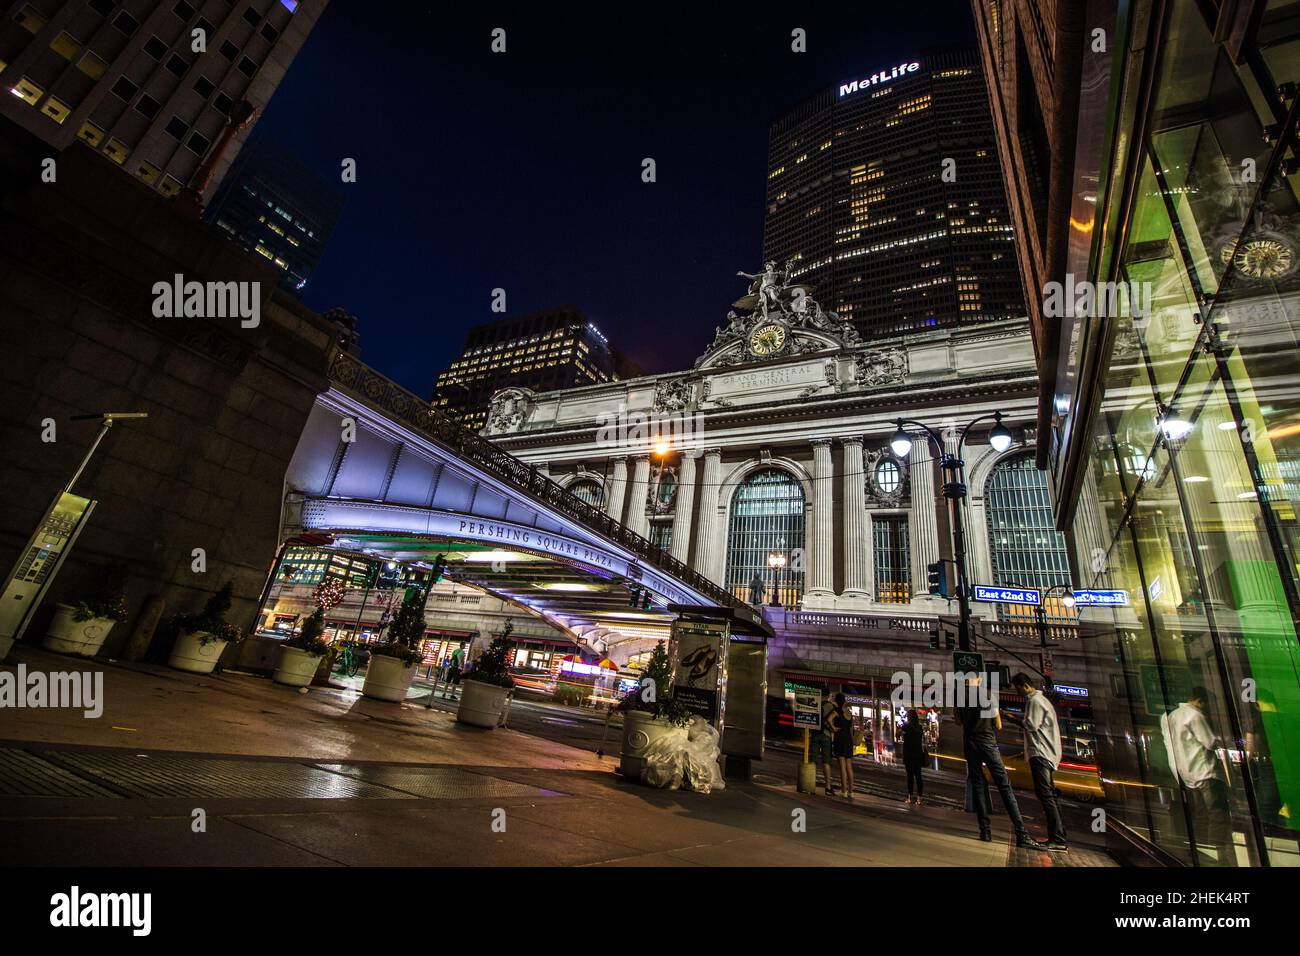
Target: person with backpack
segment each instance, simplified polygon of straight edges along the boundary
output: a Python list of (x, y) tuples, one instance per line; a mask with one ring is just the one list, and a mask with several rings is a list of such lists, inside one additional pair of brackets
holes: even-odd
[(835, 706), (831, 716), (831, 724), (834, 755), (838, 758), (841, 784), (847, 799), (853, 801), (854, 785), (852, 760), (854, 748), (854, 729), (852, 719), (847, 709), (845, 695), (838, 692), (834, 698)]
[(907, 779), (908, 797), (908, 804), (922, 805), (924, 791), (922, 769), (926, 754), (925, 737), (923, 723), (918, 709), (914, 707), (909, 712), (903, 728), (903, 755)]

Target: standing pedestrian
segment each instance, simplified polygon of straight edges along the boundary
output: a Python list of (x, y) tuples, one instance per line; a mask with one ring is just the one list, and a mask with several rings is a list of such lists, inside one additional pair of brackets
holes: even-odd
[(1195, 826), (1201, 828), (1201, 834), (1194, 839), (1197, 844), (1206, 842), (1215, 848), (1218, 866), (1237, 866), (1235, 850), (1230, 831), (1230, 808), (1225, 771), (1218, 755), (1219, 741), (1203, 712), (1211, 699), (1207, 688), (1198, 685), (1192, 688), (1189, 697), (1174, 710), (1161, 718), (1160, 724), (1171, 766), (1176, 776), (1187, 792)]
[(1001, 798), (1016, 835), (1016, 846), (1029, 849), (1044, 849), (1029, 834), (1024, 824), (1013, 789), (998, 748), (997, 732), (1002, 726), (1001, 717), (995, 701), (986, 702), (976, 699), (980, 682), (987, 677), (976, 677), (966, 683), (966, 705), (955, 708), (963, 731), (968, 781), (979, 826), (979, 839), (991, 843), (991, 797), (983, 769), (987, 767)]
[(832, 718), (835, 705), (828, 696), (822, 700), (821, 711), (821, 724), (817, 732), (810, 736), (811, 753), (810, 759), (821, 766), (825, 783), (825, 792), (827, 796), (834, 795), (835, 791), (832, 774), (833, 752), (832, 744), (833, 726)]
[(832, 716), (833, 744), (834, 755), (838, 758), (840, 773), (841, 785), (847, 799), (852, 801), (854, 794), (854, 783), (852, 762), (854, 746), (854, 731), (852, 719), (847, 709), (845, 695), (837, 692), (834, 699), (835, 706)]
[(1068, 852), (1066, 835), (1057, 800), (1054, 775), (1062, 760), (1062, 748), (1058, 719), (1052, 704), (1027, 674), (1020, 672), (1012, 678), (1012, 687), (1026, 698), (1023, 723), (1025, 743), (1023, 751), (1031, 773), (1036, 794), (1043, 808), (1048, 830), (1047, 849), (1056, 852)]
[(922, 805), (924, 788), (922, 770), (926, 754), (925, 735), (919, 710), (914, 707), (909, 712), (903, 727), (903, 753), (907, 782), (909, 804)]

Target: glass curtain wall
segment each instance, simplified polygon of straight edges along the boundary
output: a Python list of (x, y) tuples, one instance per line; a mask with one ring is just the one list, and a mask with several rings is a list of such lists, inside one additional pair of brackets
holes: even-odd
[(1285, 96), (1281, 123), (1269, 89), (1300, 78), (1293, 4), (1268, 3), (1259, 37), (1270, 45), (1236, 64), (1213, 35), (1198, 3), (1153, 3), (1159, 37), (1149, 110), (1137, 125), (1138, 171), (1117, 257), (1120, 311), (1113, 325), (1100, 412), (1092, 427), (1089, 470), (1073, 527), (1084, 586), (1125, 590), (1130, 606), (1084, 612), (1093, 665), (1111, 692), (1098, 702), (1099, 748), (1110, 814), (1182, 863), (1199, 866), (1300, 865), (1300, 646), (1297, 642), (1297, 504), (1300, 497), (1300, 220), (1294, 153), (1283, 145), (1295, 134), (1297, 98)]

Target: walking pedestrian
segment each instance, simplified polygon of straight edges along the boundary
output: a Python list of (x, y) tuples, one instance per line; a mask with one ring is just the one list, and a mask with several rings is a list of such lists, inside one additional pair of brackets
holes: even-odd
[(847, 709), (845, 695), (837, 692), (834, 699), (835, 705), (832, 717), (834, 755), (838, 758), (842, 788), (847, 799), (852, 801), (854, 797), (854, 783), (852, 762), (854, 746), (854, 731), (852, 719)]
[(903, 754), (907, 780), (908, 796), (908, 803), (919, 806), (923, 804), (924, 789), (922, 769), (926, 755), (925, 735), (921, 716), (918, 709), (914, 707), (909, 711), (903, 727)]
[(963, 730), (968, 783), (972, 793), (972, 801), (979, 825), (979, 839), (991, 843), (991, 801), (988, 783), (983, 772), (986, 766), (999, 793), (1016, 835), (1016, 846), (1028, 849), (1044, 849), (1028, 832), (1020, 813), (1017, 800), (998, 748), (997, 732), (1002, 726), (1001, 717), (995, 701), (983, 707), (978, 699), (972, 703), (970, 698), (975, 697), (982, 677), (977, 677), (967, 682), (967, 705), (955, 708)]
[(1062, 757), (1062, 748), (1058, 719), (1052, 704), (1027, 674), (1020, 672), (1012, 678), (1012, 687), (1026, 698), (1023, 723), (1025, 743), (1024, 754), (1030, 769), (1036, 794), (1043, 808), (1048, 830), (1047, 849), (1056, 852), (1068, 852), (1068, 845), (1054, 785), (1054, 773), (1059, 767)]

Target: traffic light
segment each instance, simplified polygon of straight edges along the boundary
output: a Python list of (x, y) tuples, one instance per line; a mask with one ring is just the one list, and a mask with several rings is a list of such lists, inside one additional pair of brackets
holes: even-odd
[(939, 634), (938, 630), (933, 630), (929, 632), (929, 649), (939, 649)]
[(431, 569), (431, 580), (433, 584), (437, 584), (442, 578), (446, 568), (446, 555), (439, 553), (436, 558)]
[(942, 561), (927, 565), (928, 591), (932, 595), (948, 596), (948, 590), (947, 581)]
[(648, 611), (652, 610), (652, 600), (650, 591), (647, 588), (643, 593), (642, 605), (641, 606), (643, 610)]
[(639, 606), (641, 599), (641, 588), (633, 588), (630, 593), (628, 607), (632, 608), (636, 608)]

